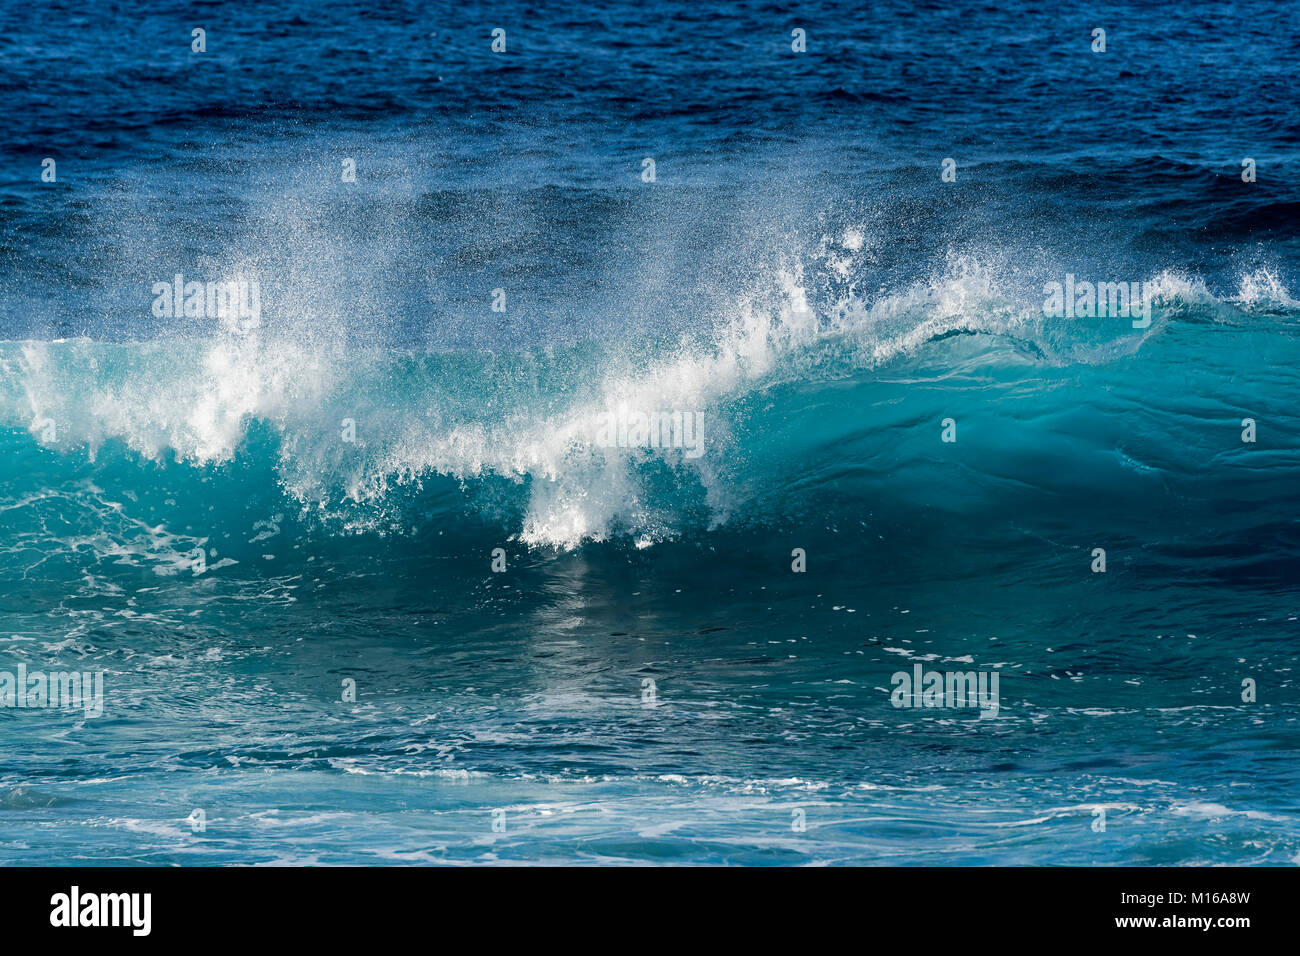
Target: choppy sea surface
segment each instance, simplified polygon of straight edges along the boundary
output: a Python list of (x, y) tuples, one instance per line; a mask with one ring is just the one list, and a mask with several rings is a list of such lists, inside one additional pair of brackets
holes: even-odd
[[(256, 5), (60, 3), (0, 7), (0, 863), (20, 864), (657, 863), (706, 864), (1292, 864), (1300, 862), (1300, 518), (1300, 35), (1294, 3), (1054, 3), (1048, 11), (941, 3), (379, 4), (268, 1)], [(996, 672), (997, 710), (897, 706), (895, 674)], [(159, 310), (155, 285), (183, 281), (257, 283), (257, 322)], [(4, 674), (102, 674), (102, 711), (6, 704)], [(1048, 314), (1046, 287), (1068, 282), (1139, 284), (1149, 317)], [(603, 440), (612, 414), (692, 415), (698, 448)]]

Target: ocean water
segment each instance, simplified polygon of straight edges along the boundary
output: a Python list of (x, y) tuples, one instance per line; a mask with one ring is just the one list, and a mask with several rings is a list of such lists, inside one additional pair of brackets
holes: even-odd
[[(69, 4), (0, 7), (0, 862), (23, 864), (1292, 864), (1300, 862), (1300, 521), (1300, 125), (1297, 8), (1288, 2), (1054, 4), (1045, 12), (988, 4), (449, 3)], [(995, 707), (928, 706), (896, 689), (917, 672), (997, 674)], [(16, 706), (18, 671), (99, 674), (102, 707)], [(1145, 314), (1052, 314), (1050, 285), (1136, 282)], [(257, 287), (257, 312), (168, 311), (174, 276)], [(680, 415), (679, 445), (634, 434), (639, 414)]]

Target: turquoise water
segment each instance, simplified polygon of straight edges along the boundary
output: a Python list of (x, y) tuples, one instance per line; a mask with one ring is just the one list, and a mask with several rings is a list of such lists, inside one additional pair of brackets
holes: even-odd
[[(222, 348), (240, 348), (251, 375), (274, 361), (246, 339), (167, 349), (72, 342), (4, 346), (6, 413), (43, 392), (41, 369), (78, 383), (52, 417), (84, 426), (47, 446), (19, 428), (6, 432), (6, 650), (16, 661), (105, 672), (105, 714), (6, 711), (5, 842), (15, 862), (46, 862), (51, 845), (87, 862), (407, 861), (958, 862), (1291, 862), (1300, 850), (1293, 826), (1296, 521), (1277, 509), (1295, 487), (1294, 418), (1266, 377), (1234, 382), (1231, 368), (1267, 350), (1284, 380), (1298, 349), (1291, 309), (1173, 299), (1145, 334), (1085, 359), (1048, 356), (1045, 341), (1006, 332), (931, 337), (903, 356), (868, 365), (853, 328), (772, 346), (763, 374), (709, 403), (732, 452), (717, 470), (634, 449), (617, 461), (575, 445), (517, 475), (505, 466), (575, 414), (555, 397), (520, 403), (557, 409), (533, 429), (485, 422), (457, 404), (456, 382), (491, 376), (457, 361), (382, 354), (344, 359), (336, 390), (244, 424), (229, 447), (196, 435), (188, 460), (148, 449), (183, 446), (210, 392), (202, 370)], [(1001, 672), (998, 716), (891, 707), (892, 673), (949, 662)], [(432, 453), (396, 423), (431, 406), (491, 429), (492, 468), (424, 465), (403, 481), (396, 455)], [(152, 413), (133, 405), (133, 432), (96, 443), (114, 395), (135, 386), (148, 395), (186, 393)], [(348, 446), (328, 427), (344, 405), (395, 417), (376, 441)], [(1263, 422), (1255, 445), (1240, 442), (1242, 408)], [(600, 540), (563, 543), (577, 513)], [(412, 410), (389, 408), (378, 396), (394, 381)], [(1092, 547), (1107, 546), (1107, 573), (1090, 573)], [(939, 440), (944, 414), (959, 418), (957, 442)], [(532, 387), (503, 359), (517, 398)], [(1242, 679), (1258, 681), (1258, 702), (1241, 702)], [(806, 549), (807, 572), (790, 571), (794, 547)], [(1152, 387), (1175, 367), (1178, 393)], [(492, 548), (505, 550), (507, 571), (491, 572)], [(203, 833), (185, 822), (196, 807), (207, 815)], [(344, 678), (356, 680), (356, 702), (342, 701)], [(590, 501), (605, 482), (623, 495)]]
[[(480, 11), (398, 5), (373, 13), (276, 1), (243, 16), (208, 10), (209, 54), (190, 54), (187, 8), (128, 18), (133, 44), (110, 43), (94, 16), (52, 45), (68, 11), (0, 13), (0, 81), (16, 107), (0, 192), (0, 705), (7, 671), (102, 673), (102, 710), (0, 706), (0, 863), (1292, 864), (1300, 861), (1297, 663), (1300, 565), (1300, 304), (1297, 300), (1295, 45), (1282, 4), (1222, 4), (1186, 13), (1070, 4), (1053, 14), (811, 6), (797, 15), (759, 4), (578, 14), (495, 7), (512, 45), (495, 61)], [(154, 284), (257, 280), (259, 321), (157, 314)], [(1044, 315), (1046, 285), (1071, 277), (1146, 289), (1151, 318)], [(896, 674), (997, 673), (996, 716), (974, 707), (896, 707)], [(700, 450), (600, 437), (620, 411), (693, 415)], [(791, 17), (808, 26), (809, 54), (789, 60)], [(1087, 50), (1097, 20), (1113, 24), (1104, 58)], [(59, 180), (40, 183), (40, 158), (55, 153)], [(1260, 181), (1241, 181), (1241, 156), (1255, 155)], [(30, 91), (35, 69), (48, 69), (49, 97)], [(940, 179), (941, 159), (957, 155), (957, 181)], [(340, 180), (342, 158), (357, 159), (358, 182)]]

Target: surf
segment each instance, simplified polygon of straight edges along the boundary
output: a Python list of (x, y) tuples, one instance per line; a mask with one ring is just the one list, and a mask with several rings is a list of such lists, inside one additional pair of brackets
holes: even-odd
[[(1292, 473), (1287, 453), (1296, 432), (1294, 410), (1267, 388), (1215, 376), (1214, 368), (1270, 358), (1284, 366), (1298, 356), (1297, 305), (1273, 275), (1243, 275), (1237, 294), (1215, 297), (1201, 281), (1164, 273), (1152, 278), (1154, 322), (1140, 331), (1122, 319), (1059, 320), (1001, 292), (988, 271), (964, 261), (945, 275), (869, 299), (853, 296), (813, 305), (797, 272), (779, 276), (769, 296), (740, 298), (731, 317), (706, 336), (589, 342), (505, 352), (415, 350), (299, 341), (269, 328), (130, 342), (82, 340), (0, 342), (0, 411), (10, 498), (41, 491), (32, 467), (58, 484), (106, 470), (134, 469), (140, 494), (154, 481), (204, 486), (221, 502), (220, 485), (240, 474), (254, 485), (239, 492), (333, 534), (411, 534), (422, 520), (485, 520), (528, 547), (567, 550), (621, 537), (645, 545), (702, 533), (734, 521), (757, 525), (799, 511), (795, 495), (845, 512), (879, 494), (909, 494), (885, 485), (941, 459), (941, 422), (953, 419), (972, 490), (1017, 468), (993, 427), (1001, 414), (1018, 428), (1027, 480), (1038, 490), (1070, 485), (1070, 474), (1105, 474), (1107, 463), (1173, 478), (1192, 475), (1205, 465), (1166, 439), (1149, 459), (1151, 396), (1184, 391), (1189, 375), (1200, 382), (1195, 403), (1174, 411), (1174, 426), (1190, 429), (1219, 419), (1224, 435), (1252, 410), (1271, 440), (1249, 450), (1281, 475)], [(629, 415), (708, 416), (698, 447), (628, 438)], [(1100, 412), (1069, 435), (1082, 406)], [(1050, 469), (1039, 463), (1046, 447), (1062, 455)], [(1225, 437), (1217, 456), (1242, 455)], [(435, 519), (419, 516), (430, 500), (439, 501)]]

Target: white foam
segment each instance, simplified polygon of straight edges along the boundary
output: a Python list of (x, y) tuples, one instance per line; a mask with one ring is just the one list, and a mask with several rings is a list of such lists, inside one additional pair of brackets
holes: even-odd
[[(524, 387), (499, 397), (487, 379), (480, 408), (463, 393), (477, 384), (459, 372), (410, 381), (410, 394), (387, 394), (385, 382), (401, 355), (377, 348), (344, 350), (323, 333), (312, 339), (298, 326), (276, 332), (270, 325), (248, 334), (217, 332), (209, 338), (115, 346), (89, 342), (27, 343), (0, 370), (21, 387), (0, 389), (0, 414), (24, 422), (41, 441), (40, 419), (57, 423), (56, 446), (98, 448), (111, 437), (155, 461), (169, 456), (201, 466), (230, 462), (238, 453), (253, 420), (268, 423), (282, 435), (279, 468), (282, 484), (303, 506), (340, 519), (345, 530), (374, 529), (392, 492), (435, 474), (469, 481), (493, 474), (528, 486), (528, 503), (518, 538), (528, 546), (570, 548), (626, 530), (641, 548), (672, 537), (678, 516), (655, 502), (646, 484), (645, 461), (660, 458), (679, 484), (698, 486), (716, 525), (726, 521), (746, 495), (723, 466), (732, 445), (727, 405), (761, 388), (831, 373), (826, 366), (840, 362), (840, 371), (876, 368), (955, 330), (1038, 336), (1043, 318), (1001, 288), (1007, 270), (967, 256), (953, 256), (936, 275), (892, 292), (862, 298), (850, 288), (819, 315), (810, 300), (802, 263), (774, 273), (772, 287), (740, 297), (707, 338), (670, 342), (647, 354), (645, 344), (608, 343), (599, 358), (571, 373), (572, 388), (561, 398)], [(596, 436), (612, 411), (703, 413), (705, 454), (691, 459), (677, 449), (600, 447)], [(828, 239), (813, 262), (837, 283), (845, 257), (868, 256), (871, 244), (859, 229), (848, 229), (837, 242)], [(1164, 271), (1153, 280), (1158, 298), (1192, 301), (1213, 299), (1202, 280)], [(1295, 304), (1274, 274), (1262, 270), (1242, 277), (1239, 300)], [(340, 415), (356, 418), (360, 439), (350, 446), (339, 437)], [(419, 372), (419, 356), (405, 356)]]

